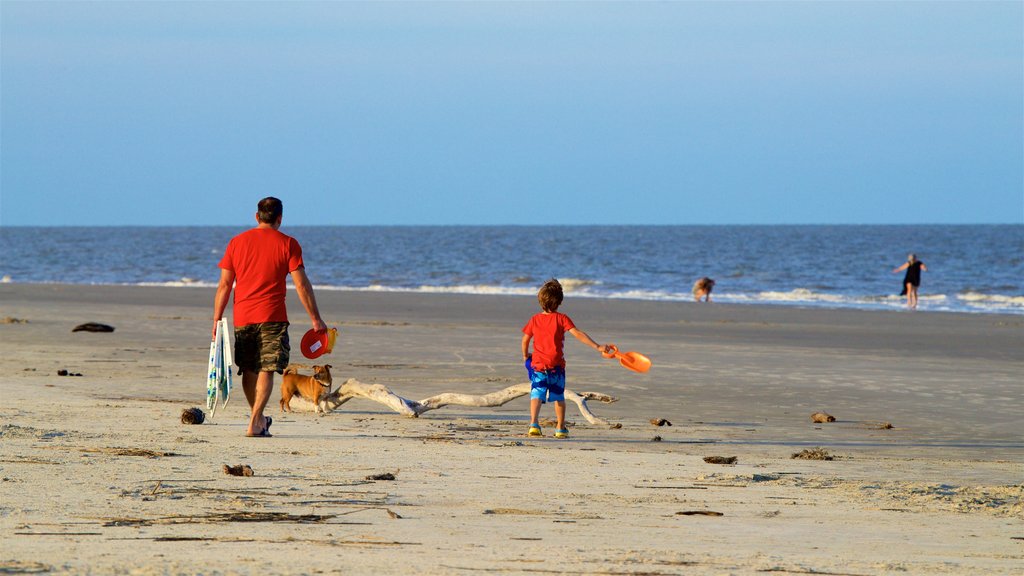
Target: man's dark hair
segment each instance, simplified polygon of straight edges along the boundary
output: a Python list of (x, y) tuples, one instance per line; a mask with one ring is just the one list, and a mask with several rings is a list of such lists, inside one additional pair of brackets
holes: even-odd
[(274, 197), (267, 197), (259, 201), (257, 215), (259, 221), (263, 223), (273, 224), (283, 215), (283, 203), (278, 199)]
[(549, 279), (540, 289), (538, 293), (538, 300), (542, 308), (546, 312), (555, 312), (563, 301), (563, 292), (562, 287), (556, 279)]

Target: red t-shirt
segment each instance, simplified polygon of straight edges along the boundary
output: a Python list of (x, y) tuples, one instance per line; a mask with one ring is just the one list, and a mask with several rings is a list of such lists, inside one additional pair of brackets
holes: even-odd
[(568, 316), (557, 312), (550, 313), (539, 313), (533, 316), (523, 328), (523, 333), (532, 337), (533, 341), (532, 364), (534, 370), (547, 370), (553, 368), (566, 366), (563, 353), (564, 333), (575, 328), (574, 324)]
[(296, 240), (274, 229), (258, 227), (237, 235), (229, 242), (224, 256), (219, 264), (220, 268), (235, 272), (233, 321), (236, 327), (267, 322), (288, 322), (285, 301), (287, 276), (293, 271), (303, 267), (302, 249)]

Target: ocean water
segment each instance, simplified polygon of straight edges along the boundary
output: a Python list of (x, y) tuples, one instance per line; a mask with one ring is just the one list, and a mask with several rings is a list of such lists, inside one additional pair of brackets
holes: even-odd
[[(905, 304), (900, 294), (902, 275), (890, 273), (913, 251), (929, 267), (922, 280), (919, 310), (1024, 314), (1024, 225), (840, 226), (591, 226), (291, 227), (286, 224), (282, 231), (297, 238), (303, 246), (307, 272), (317, 289), (531, 295), (548, 277), (560, 278), (569, 296), (676, 301), (690, 301), (693, 280), (706, 275), (717, 281), (712, 300), (727, 303), (900, 310)], [(0, 227), (0, 276), (3, 282), (44, 283), (215, 286), (219, 277), (218, 262), (229, 239), (246, 228), (225, 227)]]

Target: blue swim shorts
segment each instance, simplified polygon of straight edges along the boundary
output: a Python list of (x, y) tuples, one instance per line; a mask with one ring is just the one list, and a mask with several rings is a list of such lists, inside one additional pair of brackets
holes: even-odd
[(558, 401), (564, 401), (564, 393), (566, 376), (564, 368), (558, 367), (547, 370), (532, 371), (531, 382), (531, 399), (540, 399), (542, 403), (549, 401), (553, 402)]

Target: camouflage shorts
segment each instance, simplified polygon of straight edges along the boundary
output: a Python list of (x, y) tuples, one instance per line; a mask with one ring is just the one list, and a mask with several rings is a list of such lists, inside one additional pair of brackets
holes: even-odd
[(269, 322), (258, 324), (253, 324), (235, 328), (235, 336), (234, 351), (235, 363), (239, 368), (239, 375), (244, 371), (257, 372), (275, 372), (282, 373), (289, 363), (290, 355), (290, 344), (287, 329), (289, 324), (285, 322)]

